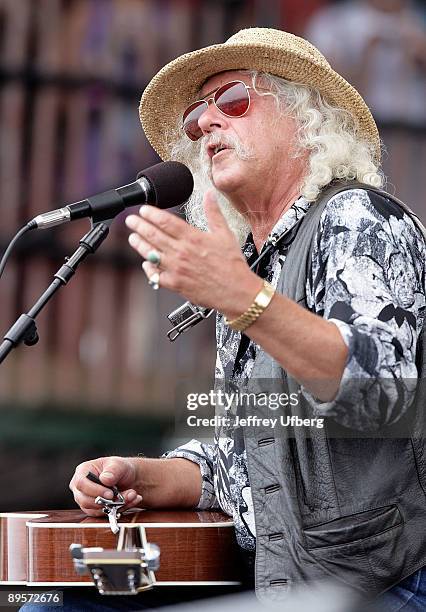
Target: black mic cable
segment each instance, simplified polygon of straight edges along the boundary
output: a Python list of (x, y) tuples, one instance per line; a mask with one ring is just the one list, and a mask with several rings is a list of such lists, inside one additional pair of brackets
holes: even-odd
[(32, 220), (24, 226), (18, 231), (10, 242), (0, 262), (0, 279), (3, 272), (8, 258), (18, 240), (27, 232), (31, 230), (36, 228), (37, 226), (34, 220)]

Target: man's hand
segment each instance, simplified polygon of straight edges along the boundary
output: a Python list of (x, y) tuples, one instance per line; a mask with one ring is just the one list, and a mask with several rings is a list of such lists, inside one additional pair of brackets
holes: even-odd
[(116, 485), (124, 497), (126, 502), (125, 509), (140, 505), (142, 500), (142, 496), (138, 494), (134, 488), (136, 485), (136, 470), (135, 465), (132, 460), (119, 457), (104, 457), (84, 462), (77, 466), (73, 477), (70, 482), (69, 487), (73, 493), (75, 501), (86, 514), (90, 516), (104, 516), (100, 505), (95, 503), (95, 497), (101, 496), (111, 500), (113, 497), (113, 493), (110, 489), (94, 483), (86, 477), (89, 471), (93, 472), (108, 487)]
[(248, 307), (261, 286), (261, 280), (249, 269), (235, 236), (229, 228), (212, 192), (208, 191), (205, 197), (204, 205), (210, 231), (204, 232), (195, 228), (171, 213), (146, 205), (141, 208), (140, 216), (132, 215), (127, 217), (126, 224), (134, 232), (129, 237), (129, 243), (140, 255), (146, 259), (150, 250), (154, 249), (160, 254), (161, 260), (158, 267), (145, 260), (143, 268), (149, 279), (155, 272), (160, 272), (160, 286), (175, 291), (193, 303), (226, 313), (235, 310), (242, 312)]
[(124, 510), (137, 506), (147, 508), (195, 508), (200, 498), (202, 482), (200, 468), (195, 462), (182, 458), (162, 458), (154, 459), (143, 457), (137, 457), (125, 458), (114, 456), (100, 458), (84, 462), (78, 465), (69, 486), (74, 495), (74, 499), (83, 511), (90, 516), (103, 516), (102, 508), (94, 501), (98, 495), (112, 500), (113, 494), (111, 490), (95, 483), (87, 478), (87, 474), (90, 470), (107, 486), (116, 486), (124, 497), (126, 504)]

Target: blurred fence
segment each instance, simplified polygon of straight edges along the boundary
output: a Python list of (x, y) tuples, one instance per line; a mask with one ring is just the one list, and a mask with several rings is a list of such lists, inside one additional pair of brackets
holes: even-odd
[[(105, 189), (135, 180), (136, 172), (158, 160), (146, 142), (138, 120), (137, 106), (143, 86), (162, 64), (196, 44), (205, 45), (222, 36), (226, 24), (224, 4), (192, 1), (161, 2), (133, 0), (95, 1), (25, 0), (19, 3), (0, 1), (1, 46), (0, 63), (2, 86), (0, 93), (0, 246), (2, 253), (12, 235), (24, 222), (39, 213)], [(155, 294), (148, 288), (137, 257), (131, 255), (122, 217), (115, 219), (110, 236), (95, 257), (82, 265), (72, 282), (53, 299), (38, 320), (41, 341), (35, 347), (17, 350), (2, 367), (0, 378), (0, 398), (35, 407), (41, 403), (88, 406), (128, 411), (145, 405), (155, 409), (169, 405), (176, 377), (197, 366), (211, 369), (213, 357), (212, 326), (204, 326), (183, 343), (171, 346), (164, 337), (168, 326), (165, 316), (180, 300), (163, 292)], [(50, 230), (25, 237), (17, 247), (0, 284), (0, 327), (5, 331), (20, 312), (25, 312), (51, 281), (64, 256), (72, 254), (89, 225), (83, 221), (58, 230)]]
[[(262, 26), (266, 18), (259, 2), (214, 2), (190, 0), (159, 2), (144, 0), (97, 1), (91, 0), (44, 0), (19, 2), (0, 0), (0, 74), (3, 83), (0, 92), (0, 248), (2, 252), (17, 228), (36, 214), (114, 186), (134, 180), (137, 171), (157, 161), (138, 124), (137, 107), (142, 87), (165, 62), (187, 50), (224, 39), (231, 31), (255, 21)], [(212, 322), (204, 323), (171, 346), (165, 336), (168, 325), (165, 315), (181, 301), (166, 292), (151, 292), (140, 269), (140, 261), (128, 248), (123, 216), (115, 220), (109, 238), (96, 255), (82, 265), (72, 282), (53, 299), (38, 320), (41, 341), (34, 347), (16, 350), (2, 367), (0, 375), (0, 403), (35, 407), (46, 404), (125, 412), (170, 410), (179, 378), (197, 372), (202, 378), (213, 371), (214, 347)], [(50, 283), (64, 256), (72, 254), (89, 225), (83, 220), (59, 229), (35, 232), (20, 241), (0, 283), (0, 328), (3, 333), (21, 312), (25, 312)], [(425, 193), (426, 130), (411, 131), (403, 126), (384, 126), (383, 137), (389, 151), (384, 163), (396, 192), (426, 218)], [(269, 25), (281, 25), (280, 2), (265, 10)]]
[[(0, 0), (0, 249), (2, 253), (17, 229), (37, 214), (134, 180), (138, 171), (158, 161), (139, 127), (137, 108), (142, 88), (161, 66), (181, 53), (223, 40), (242, 27), (257, 25), (302, 31), (304, 21), (324, 0), (280, 0), (269, 2), (255, 0), (89, 0)], [(193, 384), (212, 375), (214, 358), (214, 321), (205, 322), (171, 345), (164, 335), (169, 326), (165, 315), (182, 302), (167, 291), (151, 292), (140, 268), (140, 260), (129, 249), (122, 215), (114, 221), (109, 238), (96, 254), (84, 262), (73, 279), (51, 301), (37, 321), (41, 340), (35, 347), (19, 347), (0, 368), (0, 459), (2, 466), (0, 511), (73, 506), (67, 485), (76, 463), (99, 454), (158, 453), (169, 444), (161, 438), (174, 430), (170, 417), (181, 378), (191, 376)], [(71, 255), (90, 225), (85, 220), (60, 228), (30, 233), (19, 242), (0, 282), (0, 336), (22, 312), (26, 312), (51, 281), (66, 255)], [(425, 193), (426, 130), (411, 131), (403, 126), (384, 126), (382, 134), (388, 150), (384, 166), (397, 193), (426, 218)]]

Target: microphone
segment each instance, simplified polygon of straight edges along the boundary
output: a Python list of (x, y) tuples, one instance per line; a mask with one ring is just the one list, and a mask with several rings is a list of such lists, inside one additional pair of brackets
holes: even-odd
[(94, 223), (111, 219), (128, 207), (143, 204), (152, 204), (162, 209), (166, 209), (183, 204), (190, 196), (193, 190), (193, 178), (189, 169), (182, 162), (168, 161), (156, 164), (139, 173), (136, 182), (92, 196), (88, 198), (48, 212), (37, 215), (30, 223), (35, 228), (43, 229), (81, 218), (92, 217)]

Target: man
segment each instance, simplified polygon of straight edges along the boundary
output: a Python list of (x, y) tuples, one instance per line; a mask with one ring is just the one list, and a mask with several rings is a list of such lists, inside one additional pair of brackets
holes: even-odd
[(187, 206), (189, 224), (167, 212), (147, 206), (127, 218), (130, 245), (144, 258), (143, 268), (152, 286), (173, 290), (193, 303), (217, 310), (217, 382), (226, 389), (287, 392), (298, 399), (286, 411), (307, 419), (306, 432), (294, 424), (277, 429), (230, 426), (218, 429), (213, 446), (194, 440), (160, 459), (108, 457), (78, 465), (70, 486), (77, 503), (89, 515), (100, 514), (94, 497), (113, 494), (85, 477), (90, 468), (107, 485), (118, 485), (129, 506), (220, 508), (234, 517), (237, 538), (256, 579), (257, 594), (273, 599), (287, 595), (293, 586), (314, 580), (333, 579), (373, 597), (381, 593), (387, 610), (420, 610), (425, 605), (426, 519), (423, 439), (384, 434), (410, 414), (421, 366), (418, 341), (425, 313), (425, 242), (412, 217), (392, 199), (374, 191), (384, 181), (379, 168), (380, 143), (375, 122), (360, 95), (331, 68), (323, 56), (306, 41), (285, 32), (256, 28), (241, 31), (224, 43), (187, 54), (166, 65), (153, 79), (142, 96), (140, 112), (145, 134), (163, 159), (175, 158), (188, 164), (194, 173), (195, 191)]

